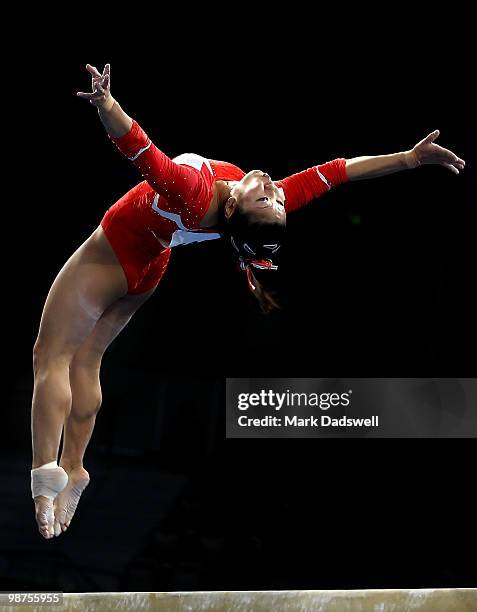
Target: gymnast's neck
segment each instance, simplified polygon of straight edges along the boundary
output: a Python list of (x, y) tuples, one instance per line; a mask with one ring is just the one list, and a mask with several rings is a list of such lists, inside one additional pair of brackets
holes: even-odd
[(226, 203), (230, 196), (232, 185), (226, 181), (219, 180), (214, 183), (214, 193), (211, 202), (207, 211), (200, 223), (201, 227), (211, 228), (216, 227), (221, 225), (221, 221), (223, 218), (223, 211)]

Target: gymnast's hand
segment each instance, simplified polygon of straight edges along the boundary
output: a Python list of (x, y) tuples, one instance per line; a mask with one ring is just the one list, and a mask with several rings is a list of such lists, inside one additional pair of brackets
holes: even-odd
[(110, 64), (106, 64), (102, 74), (94, 67), (88, 64), (87, 63), (86, 68), (92, 77), (92, 92), (88, 93), (84, 92), (78, 92), (77, 95), (85, 100), (89, 100), (90, 103), (102, 110), (109, 111), (114, 104), (114, 100), (110, 92)]
[(416, 165), (433, 164), (441, 165), (447, 168), (457, 175), (465, 166), (465, 161), (456, 156), (453, 152), (434, 143), (439, 135), (439, 130), (435, 130), (425, 138), (415, 145), (412, 151), (416, 161)]

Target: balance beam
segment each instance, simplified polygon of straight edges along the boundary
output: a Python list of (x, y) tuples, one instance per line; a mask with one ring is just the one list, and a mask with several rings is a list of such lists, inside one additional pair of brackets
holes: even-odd
[[(47, 608), (53, 612), (107, 612), (127, 610), (146, 612), (284, 612), (445, 612), (477, 612), (477, 589), (463, 588), (457, 589), (362, 590), (248, 591), (172, 592), (89, 593), (64, 593), (64, 604)], [(26, 611), (45, 612), (46, 607), (17, 605), (0, 608), (6, 612), (15, 612)]]

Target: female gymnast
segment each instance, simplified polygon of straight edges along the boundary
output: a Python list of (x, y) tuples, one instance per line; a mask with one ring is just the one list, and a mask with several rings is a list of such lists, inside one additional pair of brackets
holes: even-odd
[[(59, 535), (68, 528), (82, 493), (90, 479), (82, 463), (101, 403), (100, 368), (103, 353), (141, 305), (152, 295), (167, 267), (172, 247), (224, 237), (231, 243), (241, 269), (246, 272), (249, 288), (265, 313), (278, 306), (273, 294), (265, 289), (257, 274), (270, 274), (277, 269), (277, 259), (287, 214), (303, 206), (343, 182), (378, 177), (427, 164), (440, 164), (457, 174), (464, 168), (465, 161), (434, 142), (440, 133), (436, 130), (408, 151), (388, 155), (338, 159), (315, 166), (276, 182), (266, 173), (256, 170), (246, 173), (235, 165), (186, 153), (172, 160), (156, 147), (137, 123), (126, 114), (110, 93), (110, 66), (106, 65), (102, 73), (87, 64), (92, 80), (91, 92), (77, 94), (98, 109), (99, 117), (112, 141), (138, 168), (145, 180), (134, 187), (108, 210), (96, 230), (73, 254), (60, 271), (47, 296), (33, 353), (34, 385), (32, 408), (32, 450), (31, 488), (39, 532), (46, 540)], [(63, 445), (59, 466), (57, 460), (62, 431)]]

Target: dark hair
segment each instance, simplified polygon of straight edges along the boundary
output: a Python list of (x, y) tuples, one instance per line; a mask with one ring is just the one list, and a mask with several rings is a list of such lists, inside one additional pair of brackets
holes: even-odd
[(270, 272), (278, 269), (279, 255), (285, 232), (285, 226), (281, 223), (257, 221), (237, 208), (230, 217), (221, 224), (220, 231), (229, 243), (242, 270), (246, 272), (250, 291), (258, 301), (261, 310), (265, 315), (281, 308), (277, 298), (277, 292), (269, 287), (274, 275)]

